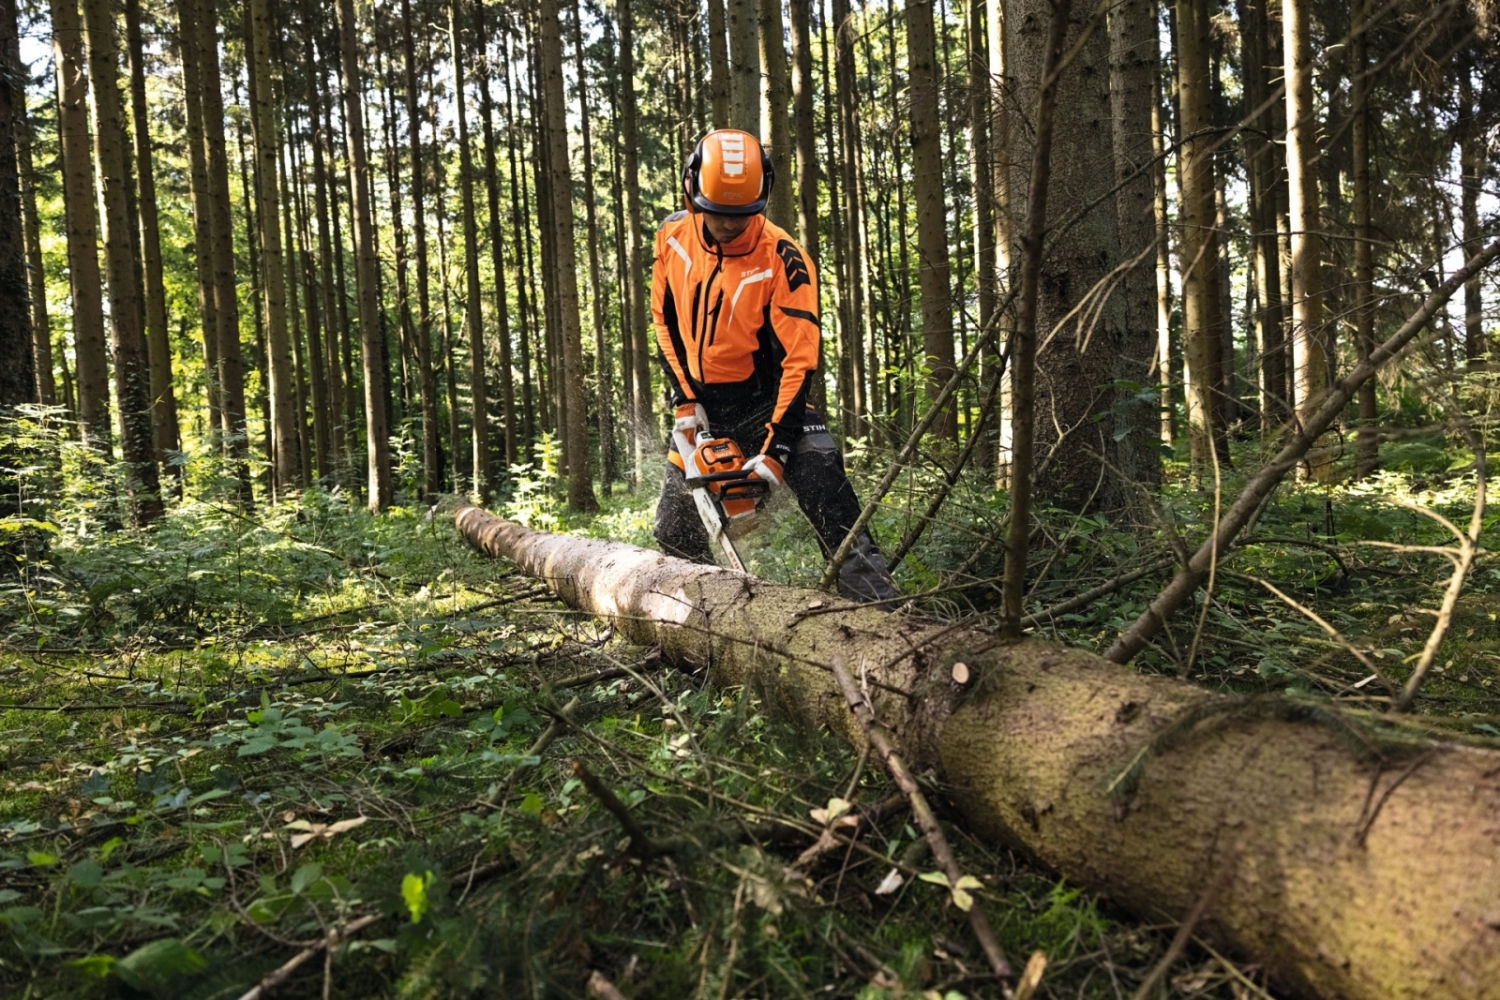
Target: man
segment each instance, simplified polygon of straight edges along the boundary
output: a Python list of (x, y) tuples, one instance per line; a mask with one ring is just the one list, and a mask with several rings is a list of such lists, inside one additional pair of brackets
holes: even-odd
[[(659, 353), (675, 406), (675, 427), (691, 440), (700, 428), (733, 440), (748, 458), (742, 468), (774, 489), (789, 485), (815, 530), (826, 554), (839, 545), (859, 515), (860, 506), (824, 417), (808, 406), (807, 395), (819, 358), (818, 280), (797, 242), (763, 215), (774, 181), (771, 161), (754, 135), (725, 128), (705, 135), (690, 157), (682, 178), (687, 207), (666, 219), (657, 235), (651, 300)], [(668, 461), (656, 516), (655, 537), (664, 552), (701, 562), (712, 562), (708, 539), (685, 481), (681, 458), (669, 443)], [(888, 567), (866, 531), (840, 570), (838, 588), (843, 597), (867, 602), (897, 596)]]

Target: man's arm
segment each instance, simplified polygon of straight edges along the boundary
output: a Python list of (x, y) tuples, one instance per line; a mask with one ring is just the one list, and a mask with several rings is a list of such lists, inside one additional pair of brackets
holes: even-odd
[[(674, 407), (696, 402), (688, 375), (686, 344), (681, 338), (676, 305), (667, 276), (667, 269), (674, 266), (681, 268), (688, 259), (686, 252), (671, 246), (665, 223), (658, 231), (656, 238), (656, 254), (653, 267), (651, 306), (658, 349), (658, 360), (667, 378)], [(669, 224), (675, 216), (666, 220)]]
[(802, 433), (807, 398), (818, 362), (820, 333), (818, 288), (816, 274), (799, 246), (789, 238), (782, 238), (775, 248), (779, 273), (773, 281), (769, 318), (774, 333), (784, 353), (779, 391), (761, 453), (768, 455), (784, 465), (789, 460), (792, 448)]

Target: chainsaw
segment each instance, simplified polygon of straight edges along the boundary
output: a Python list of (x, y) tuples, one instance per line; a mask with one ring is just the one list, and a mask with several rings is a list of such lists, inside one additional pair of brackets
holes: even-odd
[(699, 429), (691, 441), (686, 431), (678, 430), (673, 433), (674, 446), (682, 460), (687, 485), (691, 491), (701, 520), (710, 540), (723, 554), (724, 558), (733, 569), (745, 573), (745, 567), (736, 550), (734, 540), (754, 527), (757, 502), (769, 493), (770, 484), (743, 469), (744, 455), (733, 440), (728, 438), (714, 438), (708, 431)]

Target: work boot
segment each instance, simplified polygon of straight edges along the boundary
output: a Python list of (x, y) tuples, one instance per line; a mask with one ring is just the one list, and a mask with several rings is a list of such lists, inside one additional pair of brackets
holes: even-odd
[(899, 596), (890, 572), (881, 553), (876, 548), (870, 535), (865, 532), (856, 542), (848, 557), (840, 568), (837, 583), (838, 593), (845, 599), (863, 603), (893, 599)]

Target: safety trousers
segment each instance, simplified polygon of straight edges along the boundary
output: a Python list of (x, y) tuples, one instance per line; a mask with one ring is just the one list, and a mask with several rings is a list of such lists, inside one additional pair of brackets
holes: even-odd
[[(785, 469), (785, 480), (817, 535), (825, 558), (840, 544), (859, 515), (860, 505), (845, 469), (840, 452), (821, 415), (809, 409), (804, 430)], [(701, 522), (683, 471), (670, 461), (665, 464), (665, 473), (655, 521), (655, 538), (664, 553), (702, 563), (714, 563), (708, 536)], [(898, 595), (888, 567), (868, 531), (864, 531), (841, 568), (837, 584), (840, 595), (846, 599), (865, 602), (891, 599)], [(714, 428), (716, 434), (732, 437), (747, 456), (758, 452), (764, 435), (764, 424), (749, 428), (747, 433)]]

